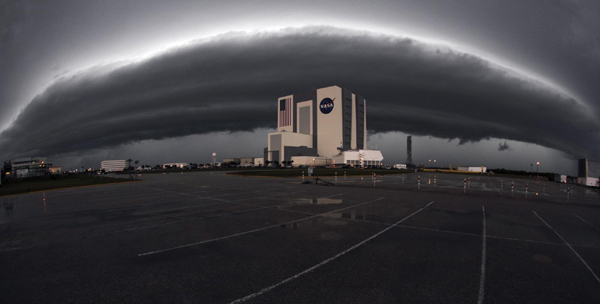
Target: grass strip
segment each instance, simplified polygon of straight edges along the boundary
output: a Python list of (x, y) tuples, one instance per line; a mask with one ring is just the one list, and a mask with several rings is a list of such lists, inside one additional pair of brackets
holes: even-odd
[(130, 181), (126, 178), (116, 178), (103, 176), (87, 175), (71, 175), (65, 174), (63, 175), (58, 175), (42, 176), (19, 179), (11, 180), (4, 180), (0, 186), (0, 196), (19, 194), (41, 191), (76, 187), (120, 183)]

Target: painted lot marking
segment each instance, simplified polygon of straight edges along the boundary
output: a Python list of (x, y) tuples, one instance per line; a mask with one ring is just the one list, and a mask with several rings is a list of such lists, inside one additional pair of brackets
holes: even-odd
[[(375, 202), (384, 199), (385, 197), (380, 198), (363, 203), (338, 209), (336, 210), (330, 211), (300, 219), (278, 224), (256, 229), (243, 232), (226, 236), (193, 243), (178, 246), (165, 249), (147, 252), (138, 254), (138, 257), (143, 256), (161, 253), (174, 250), (185, 248), (207, 243), (230, 238), (244, 235), (265, 230), (278, 227), (285, 225), (307, 220), (325, 215), (329, 213), (337, 212)], [(389, 229), (389, 227), (385, 229)]]
[(600, 231), (600, 229), (595, 226), (584, 219), (578, 216), (578, 215), (574, 215), (582, 221), (589, 225), (595, 229), (599, 231)]
[[(240, 203), (238, 199), (238, 201), (232, 201), (228, 200), (218, 199), (220, 203), (209, 204), (194, 206), (199, 207), (207, 206), (224, 203), (230, 203), (238, 205), (249, 206), (258, 208), (236, 211), (223, 211), (223, 213), (218, 214), (214, 215), (183, 220), (163, 223), (141, 226), (123, 229), (117, 231), (117, 232), (130, 231), (163, 226), (171, 225), (205, 219), (220, 217), (235, 214), (239, 214), (268, 209), (272, 209), (286, 212), (295, 213), (305, 214), (307, 213), (283, 209), (279, 209), (283, 207), (297, 204), (294, 202), (289, 203), (271, 206), (264, 206), (252, 204), (244, 203)], [(277, 194), (277, 195), (262, 197), (263, 198), (270, 198), (280, 196), (284, 194)], [(292, 194), (300, 193), (306, 191), (300, 191), (296, 192), (290, 193), (287, 195)], [(183, 208), (172, 209), (175, 210), (190, 208), (192, 207), (181, 207)], [(201, 198), (204, 199), (205, 197)]]
[(251, 299), (267, 292), (277, 287), (293, 280), (320, 267), (329, 263), (351, 251), (359, 247), (387, 231), (391, 229), (433, 204), (433, 201), (425, 206), (402, 219), (390, 226), (377, 233), (355, 245), (341, 252), (336, 255), (325, 260), (303, 271), (284, 280), (280, 282), (265, 288), (255, 293), (249, 295), (245, 297), (230, 302), (230, 304), (241, 303)]
[[(263, 206), (256, 208), (244, 210), (236, 211), (223, 211), (223, 213), (212, 215), (210, 216), (198, 217), (190, 219), (163, 223), (149, 225), (129, 228), (120, 230), (118, 232), (126, 231), (130, 231), (151, 228), (161, 226), (165, 226), (177, 224), (194, 221), (225, 216), (235, 214), (239, 214), (257, 211), (268, 209), (277, 209), (284, 206), (294, 204), (296, 203), (289, 203), (287, 204), (278, 205), (272, 206)], [(205, 206), (214, 205), (215, 204), (209, 204)], [(241, 204), (243, 205), (247, 205), (249, 204)], [(248, 205), (250, 206), (254, 206), (256, 205)], [(283, 211), (289, 211), (288, 209)], [(226, 201), (222, 203), (227, 203)], [(298, 213), (297, 211), (293, 213)]]
[(486, 260), (486, 227), (485, 208), (486, 207), (482, 206), (483, 221), (482, 244), (482, 256), (481, 269), (480, 286), (479, 291), (478, 304), (482, 304), (484, 299), (485, 282)]
[(568, 242), (556, 231), (542, 218), (536, 212), (532, 210), (533, 213), (547, 226), (568, 246), (582, 262), (592, 274), (599, 283), (600, 283), (600, 279), (591, 268), (584, 259), (580, 256)]

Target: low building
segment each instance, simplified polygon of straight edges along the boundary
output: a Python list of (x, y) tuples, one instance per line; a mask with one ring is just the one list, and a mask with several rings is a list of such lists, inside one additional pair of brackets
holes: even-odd
[(295, 167), (301, 167), (299, 166), (308, 167), (323, 166), (327, 166), (331, 165), (333, 159), (332, 158), (328, 158), (315, 156), (291, 156), (292, 166)]
[(264, 166), (264, 158), (254, 158), (254, 166), (260, 167)]
[(378, 167), (382, 166), (383, 157), (381, 152), (378, 150), (356, 150), (352, 151), (346, 151), (342, 152), (340, 156), (335, 157), (334, 160), (333, 165), (349, 165), (353, 167)]
[(245, 167), (249, 167), (254, 166), (254, 157), (247, 157), (243, 158), (240, 158), (240, 160), (239, 164)]
[(119, 172), (124, 170), (127, 168), (128, 164), (127, 160), (105, 160), (101, 162), (101, 165), (100, 170), (103, 170), (107, 172)]
[(52, 163), (47, 161), (47, 158), (43, 157), (27, 157), (13, 160), (10, 162), (11, 168), (11, 176), (18, 178), (36, 176), (43, 175), (48, 173), (50, 167), (52, 167)]
[(291, 156), (292, 164), (294, 167), (303, 166), (333, 166), (340, 167), (346, 165), (359, 168), (368, 167), (379, 167), (382, 165), (383, 157), (379, 150), (358, 150), (354, 151), (344, 151), (339, 155), (333, 157), (307, 156)]
[(187, 167), (188, 165), (188, 163), (166, 163), (162, 165), (163, 170), (164, 169), (171, 168), (177, 168), (181, 169)]
[(566, 183), (567, 181), (567, 176), (565, 175), (555, 174), (554, 177), (554, 181), (560, 183)]
[(62, 167), (58, 166), (54, 166), (56, 167), (50, 167), (49, 169), (49, 173), (52, 174), (56, 175), (61, 174), (62, 174)]
[(463, 166), (464, 167), (459, 166), (458, 169), (458, 171), (469, 172), (486, 173), (487, 172), (487, 168), (484, 166), (471, 167)]
[(588, 177), (578, 177), (577, 180), (577, 184), (587, 186), (594, 187), (598, 187), (599, 185), (599, 180), (598, 178)]
[(240, 158), (224, 158), (222, 161), (222, 163), (227, 164), (233, 163), (238, 164), (240, 164), (241, 160)]

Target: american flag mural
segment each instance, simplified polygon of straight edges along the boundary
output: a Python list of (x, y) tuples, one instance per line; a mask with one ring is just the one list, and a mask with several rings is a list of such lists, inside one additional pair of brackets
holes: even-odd
[(279, 127), (291, 126), (292, 124), (292, 99), (290, 98), (279, 99), (280, 104), (279, 109)]

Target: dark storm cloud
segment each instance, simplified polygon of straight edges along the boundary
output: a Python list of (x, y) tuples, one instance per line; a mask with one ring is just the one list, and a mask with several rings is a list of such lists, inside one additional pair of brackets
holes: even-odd
[(0, 145), (6, 147), (5, 158), (21, 155), (51, 155), (109, 147), (132, 142), (222, 131), (239, 131), (276, 126), (276, 97), (304, 90), (337, 84), (365, 97), (368, 103), (368, 130), (375, 132), (401, 131), (411, 134), (460, 139), (461, 143), (486, 139), (491, 137), (529, 142), (560, 150), (574, 156), (600, 154), (598, 144), (600, 125), (585, 106), (545, 85), (526, 79), (472, 55), (455, 52), (442, 46), (436, 47), (422, 44), (414, 40), (324, 27), (312, 27), (271, 33), (244, 34), (234, 33), (196, 42), (149, 59), (115, 68), (94, 69), (58, 81), (34, 99), (7, 130), (0, 134)]
[(510, 148), (510, 147), (505, 140), (504, 143), (499, 143), (498, 151), (502, 151), (509, 150)]

